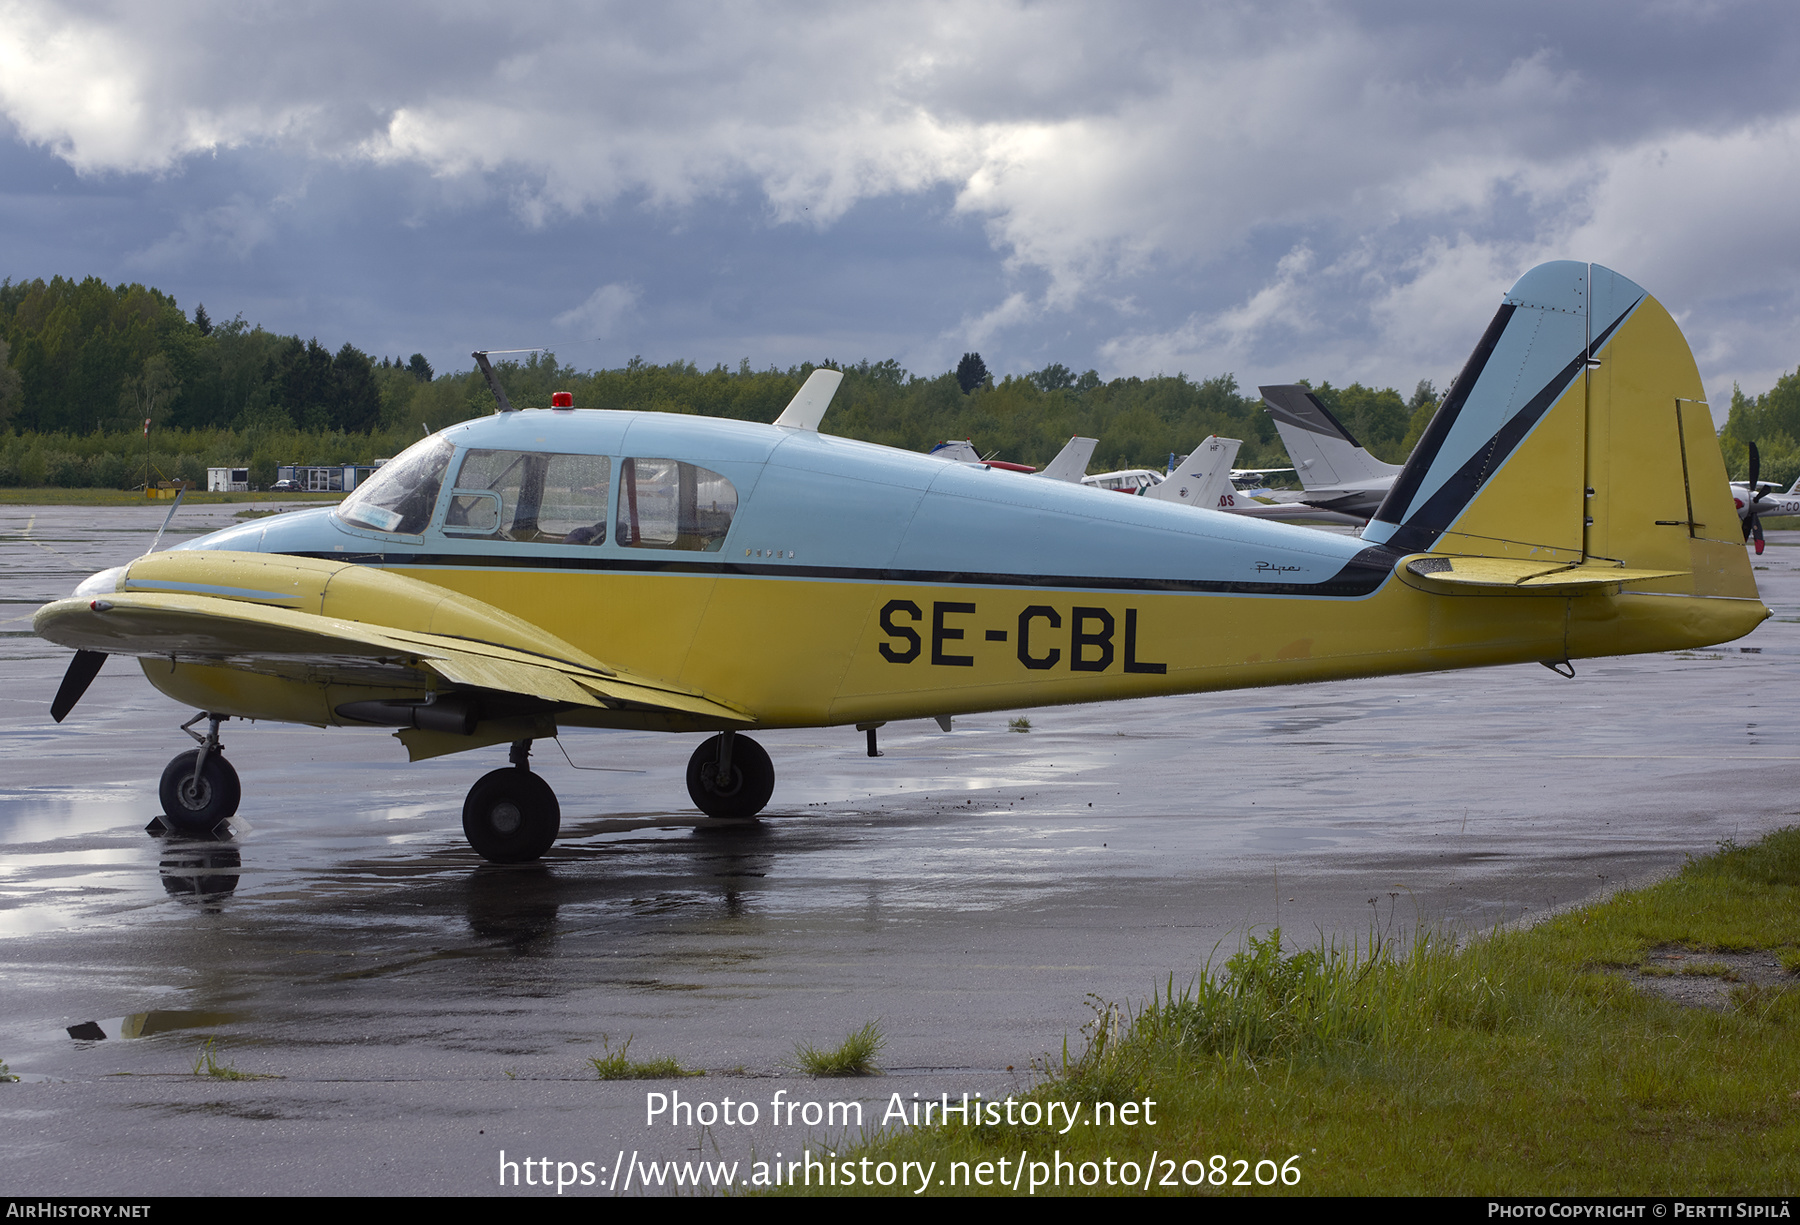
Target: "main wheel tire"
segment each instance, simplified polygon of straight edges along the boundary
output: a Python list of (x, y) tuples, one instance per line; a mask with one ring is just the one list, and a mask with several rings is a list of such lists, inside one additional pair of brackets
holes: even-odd
[(159, 797), (164, 813), (164, 823), (176, 834), (198, 836), (208, 834), (221, 822), (235, 814), (241, 799), (241, 785), (235, 769), (217, 750), (209, 753), (196, 781), (193, 768), (201, 750), (195, 749), (178, 755), (165, 766), (159, 785)]
[(764, 809), (772, 794), (776, 774), (771, 759), (760, 745), (740, 734), (734, 737), (728, 780), (720, 780), (717, 773), (720, 736), (709, 737), (695, 752), (687, 765), (686, 782), (693, 804), (708, 816), (716, 818), (750, 818)]
[(463, 826), (468, 842), (477, 853), (493, 863), (520, 863), (538, 859), (552, 846), (560, 830), (560, 806), (552, 788), (539, 776), (525, 769), (510, 767), (493, 771), (481, 778), (469, 791), (463, 810)]

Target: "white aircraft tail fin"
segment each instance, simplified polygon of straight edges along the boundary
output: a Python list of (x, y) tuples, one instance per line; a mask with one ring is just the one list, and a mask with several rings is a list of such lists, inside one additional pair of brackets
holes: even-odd
[(1203, 441), (1164, 481), (1142, 494), (1147, 498), (1212, 509), (1220, 505), (1220, 499), (1234, 491), (1230, 478), (1231, 466), (1242, 445), (1241, 440), (1212, 436)]
[(1062, 450), (1039, 472), (1034, 475), (1078, 484), (1086, 474), (1087, 468), (1097, 444), (1097, 439), (1076, 436), (1071, 438)]
[(823, 417), (843, 378), (842, 372), (829, 369), (816, 369), (808, 378), (774, 423), (778, 426), (817, 431)]
[(1400, 466), (1386, 463), (1371, 455), (1304, 385), (1279, 385), (1259, 388), (1305, 489), (1344, 487), (1358, 482), (1392, 476), (1400, 471)]

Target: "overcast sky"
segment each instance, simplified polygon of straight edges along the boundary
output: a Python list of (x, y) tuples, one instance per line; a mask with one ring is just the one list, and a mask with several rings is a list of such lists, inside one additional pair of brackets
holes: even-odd
[(0, 1), (0, 275), (145, 281), (209, 312), (388, 356), (423, 351), (440, 369), (466, 366), (469, 349), (545, 345), (581, 368), (683, 358), (705, 365), (897, 358), (915, 372), (938, 373), (975, 348), (998, 375), (1060, 363), (1104, 374), (1235, 374), (1244, 385), (1302, 377), (1400, 386), (1453, 376), (1509, 283), (1538, 261), (1562, 257), (1605, 263), (1650, 288), (1684, 325), (1720, 413), (1734, 381), (1759, 392), (1800, 361), (1800, 17), (1792, 3), (979, 3), (402, 3)]

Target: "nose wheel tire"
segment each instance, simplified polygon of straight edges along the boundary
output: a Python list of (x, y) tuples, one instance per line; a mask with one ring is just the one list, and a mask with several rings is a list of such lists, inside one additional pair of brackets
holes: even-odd
[(718, 764), (721, 737), (714, 736), (702, 743), (690, 759), (686, 773), (687, 786), (693, 803), (707, 816), (715, 818), (750, 818), (761, 812), (771, 798), (775, 777), (774, 767), (766, 751), (754, 741), (740, 734), (734, 736), (727, 778), (721, 779)]
[(495, 863), (521, 863), (538, 859), (552, 846), (560, 830), (560, 806), (552, 788), (539, 776), (525, 769), (514, 767), (496, 770), (482, 777), (469, 791), (463, 810), (463, 827), (469, 844), (482, 857)]
[(195, 749), (178, 755), (165, 766), (159, 785), (159, 796), (164, 812), (164, 822), (175, 834), (204, 835), (235, 813), (241, 800), (241, 787), (237, 773), (228, 761), (216, 751), (209, 753), (196, 780), (194, 767), (201, 750)]

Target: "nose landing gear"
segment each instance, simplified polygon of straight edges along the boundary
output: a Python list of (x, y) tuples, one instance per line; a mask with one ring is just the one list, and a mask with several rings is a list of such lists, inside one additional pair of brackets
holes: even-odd
[[(159, 785), (159, 796), (164, 812), (164, 822), (173, 833), (192, 836), (206, 835), (236, 812), (241, 798), (241, 788), (237, 772), (223, 756), (219, 733), (219, 726), (228, 716), (202, 712), (181, 727), (200, 744), (199, 748), (178, 755), (165, 766)], [(204, 736), (192, 730), (194, 722), (208, 720), (208, 731)]]
[(477, 781), (468, 794), (463, 808), (463, 827), (470, 846), (487, 860), (499, 863), (529, 862), (542, 856), (553, 844), (560, 830), (560, 806), (552, 787), (529, 769), (530, 740), (520, 740), (513, 743), (510, 758), (513, 766), (490, 772)]

